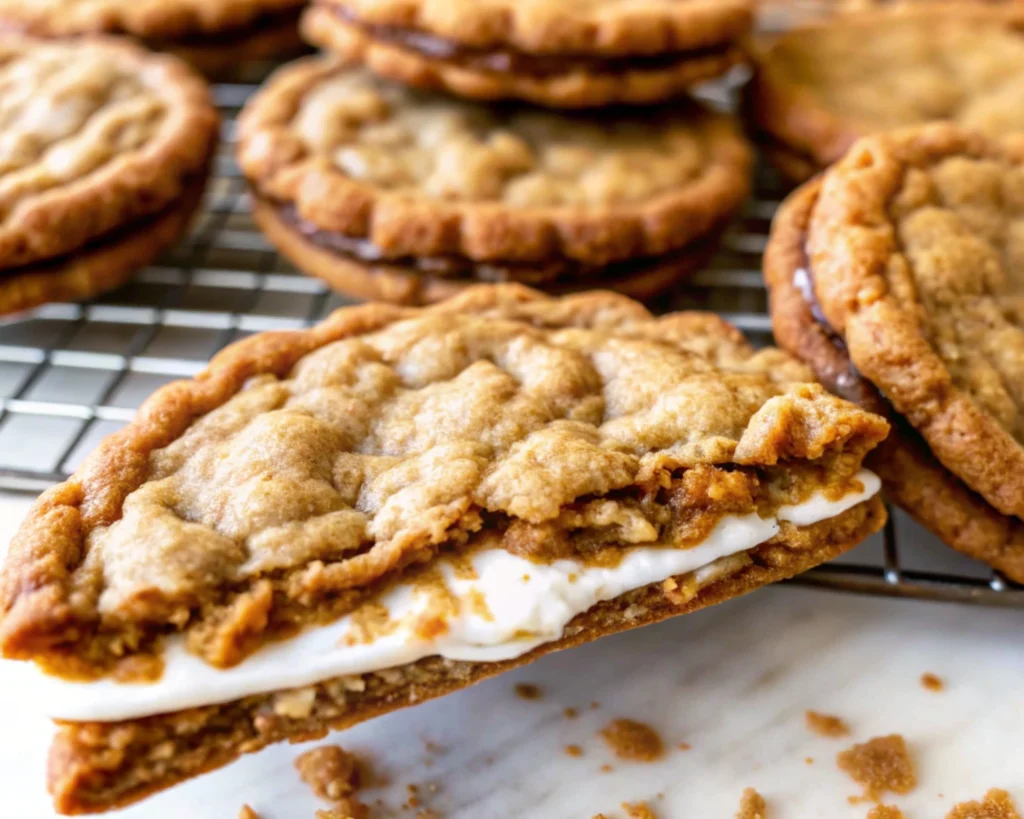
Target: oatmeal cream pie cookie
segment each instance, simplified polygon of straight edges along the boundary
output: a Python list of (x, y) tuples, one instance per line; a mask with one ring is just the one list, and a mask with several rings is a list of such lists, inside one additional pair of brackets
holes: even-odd
[(273, 59), (296, 55), (305, 49), (298, 31), (298, 19), (306, 0), (0, 0), (0, 29), (50, 38), (63, 38), (97, 34), (113, 34), (133, 37), (151, 48), (176, 54), (206, 74), (221, 75), (248, 61)]
[(260, 334), (223, 351), (198, 378), (164, 387), (141, 408), (134, 423), (102, 444), (77, 474), (39, 499), (13, 543), (0, 580), (0, 650), (26, 675), (48, 714), (61, 722), (50, 759), (49, 785), (61, 812), (96, 812), (129, 802), (280, 740), (306, 739), (458, 689), (551, 652), (712, 604), (803, 571), (851, 547), (884, 523), (876, 476), (860, 467), (863, 456), (887, 434), (887, 422), (810, 384), (807, 368), (775, 349), (753, 350), (738, 331), (713, 314), (681, 313), (655, 318), (634, 301), (606, 291), (552, 298), (517, 285), (481, 285), (429, 309), (372, 304), (342, 309), (313, 330)]
[(239, 125), (239, 161), (253, 186), (255, 218), (270, 240), (299, 267), (349, 294), (398, 302), (431, 302), (448, 296), (473, 282), (510, 280), (560, 290), (602, 285), (639, 298), (653, 296), (698, 267), (712, 251), (715, 235), (747, 195), (751, 155), (733, 121), (688, 102), (645, 115), (571, 115), (517, 107), (494, 109), (401, 87), (332, 60), (311, 59), (283, 68), (246, 107)]
[(894, 10), (845, 15), (784, 33), (764, 48), (756, 48), (755, 75), (747, 90), (745, 107), (767, 155), (791, 181), (804, 181), (840, 157), (857, 138), (879, 131), (937, 120), (947, 120), (997, 136), (1024, 130), (1024, 4), (996, 7), (958, 3), (932, 3)]
[(752, 0), (573, 0), (479, 0), (469, 3), (452, 0), (315, 0), (302, 20), (303, 33), (312, 43), (363, 64), (380, 75), (419, 87), (448, 90), (464, 97), (483, 99), (514, 98), (559, 108), (590, 107), (621, 103), (652, 103), (674, 96), (698, 82), (721, 75), (743, 58), (738, 42), (751, 28)]
[(45, 41), (13, 34), (0, 34), (0, 315), (17, 312), (49, 301), (85, 298), (120, 285), (182, 235), (201, 197), (217, 135), (217, 118), (204, 81), (174, 57), (155, 55), (125, 42), (99, 38), (77, 41)]
[(948, 124), (901, 131), (857, 143), (848, 156), (823, 177), (797, 190), (778, 212), (764, 259), (776, 340), (810, 365), (829, 390), (891, 420), (893, 434), (867, 458), (869, 466), (881, 476), (886, 495), (955, 549), (985, 562), (1019, 582), (1024, 582), (1024, 538), (1021, 453), (1024, 392), (1024, 151), (1004, 148)]

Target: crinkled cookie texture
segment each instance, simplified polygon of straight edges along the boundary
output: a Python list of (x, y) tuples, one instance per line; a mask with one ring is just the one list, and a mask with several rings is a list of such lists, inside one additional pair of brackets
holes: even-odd
[(1024, 517), (1024, 216), (1024, 144), (1006, 145), (948, 124), (939, 124), (863, 139), (826, 175), (810, 224), (807, 245), (817, 295), (829, 324), (843, 337), (854, 365), (924, 437), (939, 460), (1002, 513)]
[(250, 25), (264, 16), (279, 14), (297, 9), (302, 5), (302, 0), (0, 0), (0, 26), (42, 36), (62, 36), (101, 33), (128, 34), (149, 39), (174, 39), (222, 33), (233, 28)]
[(280, 71), (248, 105), (240, 120), (238, 160), (261, 198), (295, 205), (300, 217), (322, 229), (368, 238), (385, 256), (458, 254), (476, 260), (541, 260), (558, 256), (599, 264), (628, 257), (660, 255), (708, 233), (740, 204), (748, 191), (750, 152), (731, 119), (688, 107), (649, 116), (593, 118), (517, 108), (495, 109), (402, 88), (328, 59), (302, 61)]
[(597, 107), (617, 103), (653, 103), (675, 95), (699, 81), (719, 76), (744, 58), (737, 41), (750, 29), (752, 14), (749, 0), (713, 2), (706, 0), (595, 0), (562, 4), (551, 0), (487, 0), (469, 5), (448, 0), (368, 2), (361, 0), (320, 0), (313, 4), (303, 19), (303, 32), (309, 41), (391, 79), (423, 88), (443, 89), (463, 97), (486, 99), (514, 98), (559, 108)]
[(1001, 514), (950, 472), (935, 457), (919, 434), (889, 405), (884, 396), (853, 367), (844, 343), (822, 317), (814, 292), (814, 275), (805, 253), (808, 228), (820, 191), (820, 180), (813, 181), (792, 194), (780, 208), (773, 221), (770, 239), (764, 255), (764, 275), (770, 291), (770, 305), (774, 337), (780, 346), (811, 366), (818, 380), (832, 392), (888, 419), (894, 426), (887, 439), (868, 455), (865, 464), (881, 478), (887, 499), (899, 505), (951, 547), (984, 562), (1018, 582), (1024, 583), (1024, 523), (1018, 517)]
[(184, 197), (203, 177), (216, 140), (217, 117), (204, 82), (177, 59), (152, 54), (123, 42), (110, 40), (44, 41), (17, 35), (0, 35), (0, 272), (66, 254), (131, 223), (155, 215)]
[(885, 422), (807, 383), (808, 370), (776, 349), (752, 350), (737, 331), (712, 314), (682, 313), (655, 319), (635, 302), (606, 292), (552, 299), (518, 286), (482, 286), (428, 310), (371, 305), (341, 310), (312, 331), (262, 334), (224, 351), (198, 379), (169, 385), (143, 405), (134, 424), (107, 440), (72, 479), (42, 496), (13, 544), (2, 580), (0, 639), (5, 655), (66, 660), (69, 653), (95, 668), (107, 669), (117, 656), (146, 652), (158, 634), (185, 630), (191, 648), (216, 665), (231, 665), (279, 628), (335, 617), (380, 579), (467, 542), (473, 534), (556, 525), (565, 508), (578, 501), (614, 495), (644, 487), (665, 486), (675, 471), (712, 464), (781, 471), (779, 491), (795, 500), (823, 485), (840, 489), (887, 430)]
[(942, 119), (998, 136), (1024, 130), (1024, 32), (1020, 29), (1024, 13), (998, 8), (941, 3), (927, 8), (916, 6), (895, 11), (844, 15), (784, 34), (756, 56), (757, 70), (749, 101), (754, 123), (770, 140), (819, 169), (840, 158), (857, 138), (877, 131)]

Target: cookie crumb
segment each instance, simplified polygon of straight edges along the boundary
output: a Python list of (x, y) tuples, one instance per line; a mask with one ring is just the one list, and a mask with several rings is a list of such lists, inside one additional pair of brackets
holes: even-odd
[(336, 744), (319, 747), (304, 753), (295, 759), (294, 764), (303, 782), (307, 784), (318, 797), (332, 801), (340, 801), (356, 792), (360, 784), (359, 759)]
[(692, 749), (692, 745), (686, 742), (680, 742), (677, 748), (681, 751), (688, 751)]
[(584, 754), (582, 748), (578, 745), (573, 744), (565, 745), (565, 752), (568, 756), (575, 757), (580, 757)]
[(247, 804), (244, 804), (239, 812), (238, 819), (260, 819), (259, 815)]
[(328, 810), (318, 810), (316, 813), (316, 819), (369, 819), (369, 808), (363, 803), (358, 800), (349, 798), (344, 798), (338, 802), (335, 806)]
[(805, 764), (810, 765), (814, 764), (814, 758), (809, 756), (805, 758)]
[(873, 738), (864, 743), (854, 745), (838, 754), (836, 759), (838, 767), (865, 788), (862, 799), (878, 802), (882, 794), (889, 791), (899, 794), (909, 793), (917, 784), (915, 770), (904, 739), (900, 734)]
[(956, 804), (947, 815), (946, 819), (1022, 819), (1007, 791), (1000, 789), (990, 789), (985, 795), (983, 802), (974, 801)]
[(894, 806), (878, 805), (870, 810), (866, 819), (904, 819), (903, 813), (898, 807)]
[(844, 737), (850, 733), (849, 726), (839, 717), (808, 710), (805, 714), (805, 720), (808, 729), (821, 736), (832, 738)]
[(600, 703), (596, 701), (592, 701), (590, 704), (590, 709), (592, 710), (596, 710), (600, 708)]
[(754, 788), (748, 787), (743, 792), (738, 813), (736, 815), (736, 819), (767, 819), (767, 808), (765, 800)]
[(928, 690), (934, 692), (942, 692), (945, 688), (945, 684), (942, 678), (930, 672), (922, 673), (920, 680), (922, 686)]
[(603, 773), (611, 773), (614, 769), (612, 765), (606, 763), (601, 765), (600, 770)]
[(638, 762), (652, 762), (663, 756), (664, 746), (659, 735), (652, 727), (637, 721), (622, 718), (613, 720), (599, 732), (618, 758)]
[(566, 719), (574, 719), (578, 717), (578, 710), (572, 707), (568, 707), (564, 709), (563, 714)]
[(521, 699), (528, 700), (540, 700), (543, 695), (541, 688), (535, 684), (527, 683), (517, 683), (515, 686), (515, 692)]
[(636, 803), (622, 803), (621, 807), (627, 814), (630, 819), (657, 819), (656, 815), (646, 802), (640, 802)]

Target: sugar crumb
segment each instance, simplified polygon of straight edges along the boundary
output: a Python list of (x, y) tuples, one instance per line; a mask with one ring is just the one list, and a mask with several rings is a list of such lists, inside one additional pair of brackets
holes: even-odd
[(904, 819), (904, 815), (898, 807), (894, 806), (878, 805), (871, 809), (867, 815), (867, 819)]
[(1010, 796), (1004, 789), (991, 789), (986, 793), (983, 802), (974, 801), (956, 804), (947, 815), (946, 819), (1022, 819), (1019, 814)]
[(808, 729), (821, 736), (832, 738), (844, 737), (850, 733), (849, 726), (839, 717), (808, 710), (805, 714), (805, 721)]
[(611, 721), (599, 732), (618, 758), (638, 762), (653, 762), (664, 754), (664, 746), (658, 733), (648, 725), (634, 720), (620, 718)]
[(740, 804), (739, 810), (736, 815), (736, 819), (767, 819), (767, 806), (763, 797), (753, 787), (748, 787), (743, 792)]
[(921, 675), (920, 682), (923, 687), (928, 690), (937, 693), (943, 691), (945, 688), (945, 683), (943, 679), (933, 673), (927, 672)]
[(307, 784), (318, 797), (333, 801), (339, 801), (353, 794), (365, 782), (367, 777), (361, 775), (359, 758), (336, 745), (326, 745), (307, 751), (296, 758), (294, 764), (303, 782)]
[(570, 744), (565, 746), (565, 752), (568, 756), (575, 757), (579, 757), (583, 756), (583, 752), (582, 748), (578, 745), (574, 744)]
[(540, 700), (543, 695), (541, 688), (535, 684), (527, 683), (517, 683), (515, 686), (515, 692), (521, 699), (528, 700)]
[(630, 803), (623, 802), (622, 807), (630, 819), (657, 819), (656, 815), (646, 802)]
[(878, 802), (882, 794), (889, 792), (908, 794), (917, 784), (915, 769), (903, 737), (897, 734), (873, 738), (864, 743), (854, 745), (838, 754), (836, 759), (838, 767), (864, 788), (863, 799)]

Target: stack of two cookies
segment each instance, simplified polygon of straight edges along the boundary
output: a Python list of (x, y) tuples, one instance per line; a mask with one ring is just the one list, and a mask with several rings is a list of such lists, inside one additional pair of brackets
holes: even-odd
[(741, 58), (736, 42), (751, 26), (751, 11), (746, 1), (660, 0), (643, 4), (606, 0), (567, 4), (542, 0), (489, 2), (320, 0), (308, 10), (302, 24), (306, 38), (334, 55), (293, 64), (281, 70), (249, 104), (240, 122), (239, 160), (253, 187), (255, 218), (277, 248), (302, 269), (350, 295), (408, 303), (436, 301), (477, 282), (521, 281), (554, 292), (602, 286), (645, 299), (665, 290), (705, 262), (717, 234), (748, 193), (751, 154), (734, 121), (681, 96), (692, 84), (720, 75)]

